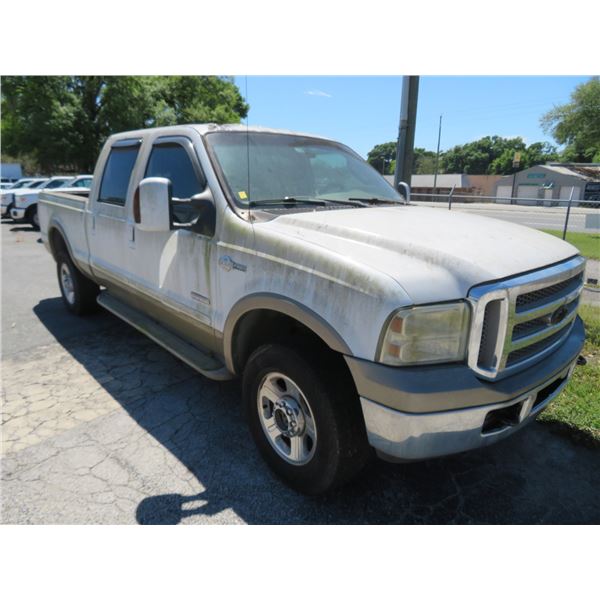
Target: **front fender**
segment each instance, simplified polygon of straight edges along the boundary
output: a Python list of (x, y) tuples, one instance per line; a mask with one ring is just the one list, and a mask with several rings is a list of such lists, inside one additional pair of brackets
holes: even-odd
[(335, 329), (313, 310), (294, 300), (274, 293), (253, 293), (239, 300), (232, 308), (226, 320), (223, 335), (223, 341), (224, 355), (227, 367), (231, 372), (235, 372), (235, 368), (233, 356), (233, 342), (236, 326), (244, 315), (254, 310), (270, 310), (282, 313), (298, 321), (308, 328), (320, 338), (333, 350), (348, 355), (352, 354), (349, 345)]

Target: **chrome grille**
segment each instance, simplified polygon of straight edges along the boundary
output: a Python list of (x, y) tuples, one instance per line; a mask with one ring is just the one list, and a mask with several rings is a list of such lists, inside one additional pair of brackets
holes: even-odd
[(541, 352), (551, 346), (565, 335), (566, 331), (564, 330), (570, 328), (570, 321), (569, 323), (548, 337), (543, 339), (528, 346), (511, 352), (508, 356), (506, 362), (507, 367), (520, 362)]
[[(548, 324), (548, 319), (552, 314), (552, 310), (550, 312), (540, 317), (531, 320), (518, 323), (514, 326), (512, 336), (513, 341), (517, 340), (521, 338), (541, 331), (547, 328)], [(577, 309), (579, 299), (577, 298), (565, 306), (565, 307), (569, 313), (573, 310)]]
[(570, 331), (576, 316), (579, 299), (583, 286), (583, 276), (585, 261), (582, 257), (576, 257), (560, 264), (508, 280), (474, 288), (469, 297), (472, 304), (474, 316), (469, 346), (469, 366), (481, 375), (493, 378), (527, 367), (548, 354), (564, 340)]
[(542, 304), (545, 304), (557, 298), (564, 296), (578, 287), (582, 281), (583, 273), (580, 273), (575, 276), (557, 284), (535, 291), (519, 295), (516, 301), (516, 312), (521, 312)]

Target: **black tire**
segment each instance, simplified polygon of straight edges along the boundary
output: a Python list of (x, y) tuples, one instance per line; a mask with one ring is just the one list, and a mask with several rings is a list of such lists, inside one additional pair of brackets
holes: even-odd
[[(360, 472), (370, 455), (360, 404), (352, 381), (340, 364), (321, 355), (297, 350), (278, 344), (266, 344), (253, 352), (246, 365), (243, 378), (243, 388), (244, 402), (251, 432), (262, 456), (273, 471), (291, 487), (302, 493), (313, 495), (325, 493), (347, 482)], [(259, 412), (258, 392), (262, 382), (269, 373), (280, 373), (293, 380), (310, 405), (317, 431), (315, 448), (311, 458), (305, 464), (289, 464), (274, 448), (262, 427)]]
[[(69, 255), (63, 251), (57, 255), (57, 275), (63, 301), (68, 311), (79, 316), (92, 313), (98, 309), (98, 305), (96, 299), (99, 293), (99, 286), (81, 273), (73, 263)], [(63, 269), (67, 269), (72, 286), (72, 294), (64, 288)]]
[(35, 231), (39, 231), (40, 227), (39, 226), (39, 220), (38, 216), (37, 205), (32, 205), (27, 211), (26, 215), (26, 219)]

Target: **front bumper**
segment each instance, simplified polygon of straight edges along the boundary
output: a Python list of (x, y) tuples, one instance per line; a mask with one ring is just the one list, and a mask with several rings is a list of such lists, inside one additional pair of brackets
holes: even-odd
[[(568, 338), (554, 354), (526, 370), (497, 382), (484, 381), (463, 371), (469, 368), (462, 366), (448, 366), (428, 367), (422, 370), (395, 368), (346, 357), (360, 396), (369, 441), (382, 457), (392, 460), (419, 460), (456, 453), (488, 445), (515, 432), (540, 413), (565, 386), (572, 373), (584, 340), (583, 324), (578, 317)], [(373, 377), (377, 372), (381, 375), (378, 382)]]
[(17, 208), (14, 207), (10, 209), (10, 216), (15, 220), (22, 220), (25, 218), (26, 210), (27, 209)]

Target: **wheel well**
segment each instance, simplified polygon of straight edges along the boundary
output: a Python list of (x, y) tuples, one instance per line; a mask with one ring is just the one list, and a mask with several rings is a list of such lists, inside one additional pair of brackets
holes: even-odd
[(236, 373), (242, 372), (248, 359), (254, 350), (267, 343), (279, 343), (306, 351), (320, 360), (330, 361), (344, 367), (350, 377), (350, 372), (341, 354), (331, 349), (324, 340), (308, 327), (292, 317), (280, 312), (269, 309), (257, 309), (245, 313), (236, 324), (232, 338), (232, 354), (233, 362)]
[(48, 236), (51, 251), (54, 258), (56, 259), (59, 253), (63, 251), (70, 256), (69, 250), (67, 245), (61, 233), (58, 228), (55, 227), (50, 230), (49, 237)]

